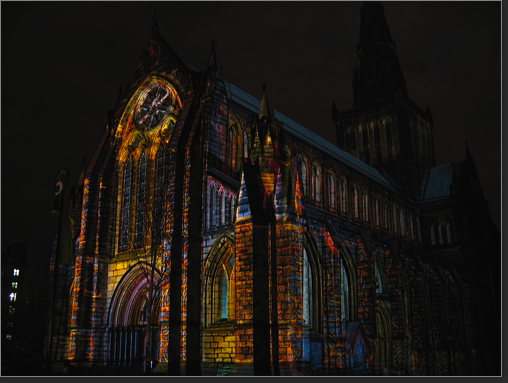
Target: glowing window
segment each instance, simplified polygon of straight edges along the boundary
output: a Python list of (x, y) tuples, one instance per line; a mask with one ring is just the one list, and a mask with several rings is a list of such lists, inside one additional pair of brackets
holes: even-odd
[(313, 322), (313, 297), (314, 293), (313, 284), (313, 277), (312, 272), (311, 265), (308, 258), (308, 253), (304, 247), (303, 254), (303, 313), (303, 322), (304, 324), (312, 327), (314, 323)]
[(219, 277), (219, 305), (220, 319), (228, 319), (229, 311), (229, 282), (227, 273), (224, 269)]
[(120, 221), (120, 230), (119, 251), (126, 251), (128, 248), (129, 235), (130, 213), (131, 197), (132, 175), (132, 162), (130, 158), (124, 166), (123, 182), (122, 203)]
[(18, 282), (16, 281), (14, 282), (12, 282), (12, 287), (13, 289), (17, 289), (18, 287)]
[(343, 179), (339, 179), (339, 193), (340, 209), (342, 212), (346, 212), (346, 205), (347, 207), (346, 200), (346, 185)]
[(321, 196), (320, 189), (320, 170), (318, 166), (313, 166), (312, 168), (311, 185), (311, 189), (312, 197), (314, 200), (319, 202), (321, 198), (319, 197)]
[(300, 163), (301, 176), (301, 180), (303, 188), (304, 195), (307, 195), (307, 169), (306, 162), (303, 160), (301, 160)]
[(138, 173), (137, 197), (136, 212), (136, 247), (139, 248), (144, 246), (145, 232), (146, 204), (146, 190), (147, 168), (147, 161), (146, 154), (143, 154), (139, 160)]
[(366, 191), (363, 195), (363, 203), (364, 219), (365, 221), (369, 221), (369, 206), (368, 195)]
[(18, 269), (14, 269), (13, 272), (13, 276), (19, 276), (20, 270)]
[(244, 158), (247, 158), (248, 156), (249, 144), (249, 140), (247, 132), (245, 130), (243, 137), (243, 154)]
[(335, 188), (336, 188), (334, 175), (332, 173), (328, 173), (328, 203), (331, 208), (335, 208), (335, 204), (336, 192)]
[(350, 297), (349, 280), (344, 262), (341, 260), (340, 282), (341, 284), (341, 320), (350, 320)]
[(15, 307), (11, 306), (9, 306), (9, 314), (13, 315), (15, 312)]
[(376, 226), (380, 226), (380, 214), (379, 201), (376, 197), (375, 202), (375, 224)]
[(11, 302), (15, 302), (16, 301), (17, 293), (13, 292), (14, 293), (10, 293), (9, 296)]
[(155, 210), (154, 214), (155, 220), (155, 233), (157, 242), (160, 243), (162, 237), (162, 233), (164, 225), (163, 212), (164, 214), (164, 174), (165, 170), (166, 154), (165, 149), (162, 145), (158, 151), (156, 161), (156, 184), (155, 207), (154, 205)]
[(6, 336), (6, 340), (11, 341), (12, 339), (12, 334), (7, 334)]

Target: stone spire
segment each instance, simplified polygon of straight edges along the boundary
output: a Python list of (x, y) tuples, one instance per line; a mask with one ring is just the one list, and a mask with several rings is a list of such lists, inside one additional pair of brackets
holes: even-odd
[(360, 107), (397, 96), (407, 97), (406, 85), (397, 56), (395, 43), (392, 39), (382, 5), (378, 2), (363, 2), (361, 9), (360, 41), (357, 47), (358, 58), (353, 78), (354, 102), (354, 107)]

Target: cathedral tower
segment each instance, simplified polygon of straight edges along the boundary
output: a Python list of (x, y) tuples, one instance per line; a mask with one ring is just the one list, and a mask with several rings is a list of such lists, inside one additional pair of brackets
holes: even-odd
[(389, 173), (401, 187), (414, 196), (418, 195), (423, 174), (426, 169), (435, 165), (434, 144), (432, 134), (432, 117), (429, 109), (424, 111), (409, 99), (404, 77), (401, 70), (396, 52), (396, 46), (391, 36), (384, 14), (382, 5), (378, 2), (364, 2), (361, 8), (360, 40), (357, 49), (357, 63), (353, 76), (354, 105), (351, 109), (341, 112), (333, 105), (332, 117), (336, 126), (338, 146), (367, 163)]

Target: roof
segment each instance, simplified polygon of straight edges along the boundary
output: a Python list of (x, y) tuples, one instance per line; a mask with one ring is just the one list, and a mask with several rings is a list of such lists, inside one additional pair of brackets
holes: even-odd
[[(301, 140), (320, 150), (324, 153), (364, 175), (376, 181), (391, 190), (394, 190), (390, 184), (377, 170), (348, 153), (311, 131), (302, 126), (276, 110), (274, 110), (275, 118), (283, 123), (284, 130)], [(261, 102), (257, 99), (227, 81), (226, 85), (229, 91), (229, 96), (231, 100), (241, 105), (255, 113), (259, 112)]]
[(443, 198), (451, 196), (451, 187), (453, 180), (453, 164), (448, 164), (429, 169), (427, 171), (426, 184), (425, 182), (422, 198), (422, 200), (430, 200)]

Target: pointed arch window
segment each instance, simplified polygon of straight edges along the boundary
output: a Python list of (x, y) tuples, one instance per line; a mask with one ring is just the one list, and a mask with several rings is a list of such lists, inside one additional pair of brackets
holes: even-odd
[(304, 195), (307, 195), (307, 166), (305, 160), (301, 159), (300, 162), (301, 180), (303, 188)]
[(393, 230), (396, 235), (398, 232), (398, 220), (397, 207), (394, 203), (393, 206)]
[(353, 194), (353, 209), (354, 217), (357, 218), (359, 217), (359, 202), (358, 191), (356, 187), (354, 187)]
[(315, 165), (312, 167), (311, 186), (311, 191), (312, 197), (315, 201), (319, 202), (321, 200), (320, 181), (320, 170), (319, 166)]
[(365, 221), (369, 221), (369, 200), (368, 193), (366, 192), (364, 192), (363, 197), (363, 207), (364, 219)]
[(420, 244), (422, 241), (421, 225), (419, 216), (418, 215), (416, 219), (416, 223), (417, 239)]
[(124, 165), (123, 174), (122, 197), (122, 203), (120, 217), (120, 225), (119, 232), (120, 236), (119, 241), (119, 251), (127, 251), (128, 249), (129, 236), (130, 216), (131, 197), (132, 179), (132, 160), (130, 157)]
[(436, 242), (435, 227), (433, 223), (430, 226), (430, 231), (431, 245), (436, 245)]
[(441, 218), (439, 218), (438, 221), (438, 240), (440, 245), (442, 245), (444, 241), (443, 238), (443, 226)]
[(344, 320), (349, 321), (350, 319), (350, 308), (351, 304), (350, 297), (350, 283), (345, 264), (343, 260), (341, 259), (340, 281), (341, 285), (341, 320), (344, 321)]
[(340, 208), (341, 212), (346, 212), (346, 205), (347, 207), (346, 200), (346, 185), (343, 179), (341, 178), (339, 178), (339, 198)]
[(328, 204), (330, 208), (335, 208), (336, 194), (336, 186), (335, 177), (332, 173), (328, 173)]
[(164, 225), (164, 201), (165, 193), (164, 184), (165, 172), (166, 154), (165, 147), (161, 146), (157, 152), (156, 163), (156, 183), (154, 200), (155, 200), (154, 206), (155, 228), (155, 236), (158, 244), (162, 239), (162, 233)]
[(147, 170), (147, 158), (146, 153), (143, 153), (140, 158), (138, 166), (138, 180), (137, 185), (136, 208), (136, 231), (135, 240), (136, 248), (140, 248), (144, 246), (145, 235), (146, 217), (146, 192)]
[(311, 266), (308, 256), (307, 250), (304, 247), (303, 254), (303, 320), (305, 325), (312, 327), (313, 325), (313, 297), (314, 293), (313, 284), (313, 278)]
[(380, 215), (379, 200), (377, 197), (375, 200), (375, 224), (378, 228), (380, 225)]
[(399, 214), (400, 216), (400, 232), (402, 236), (405, 236), (406, 234), (406, 228), (405, 217), (405, 213), (404, 209), (401, 209)]
[(248, 158), (249, 146), (249, 138), (247, 132), (248, 131), (244, 131), (243, 138), (243, 156), (244, 158)]

